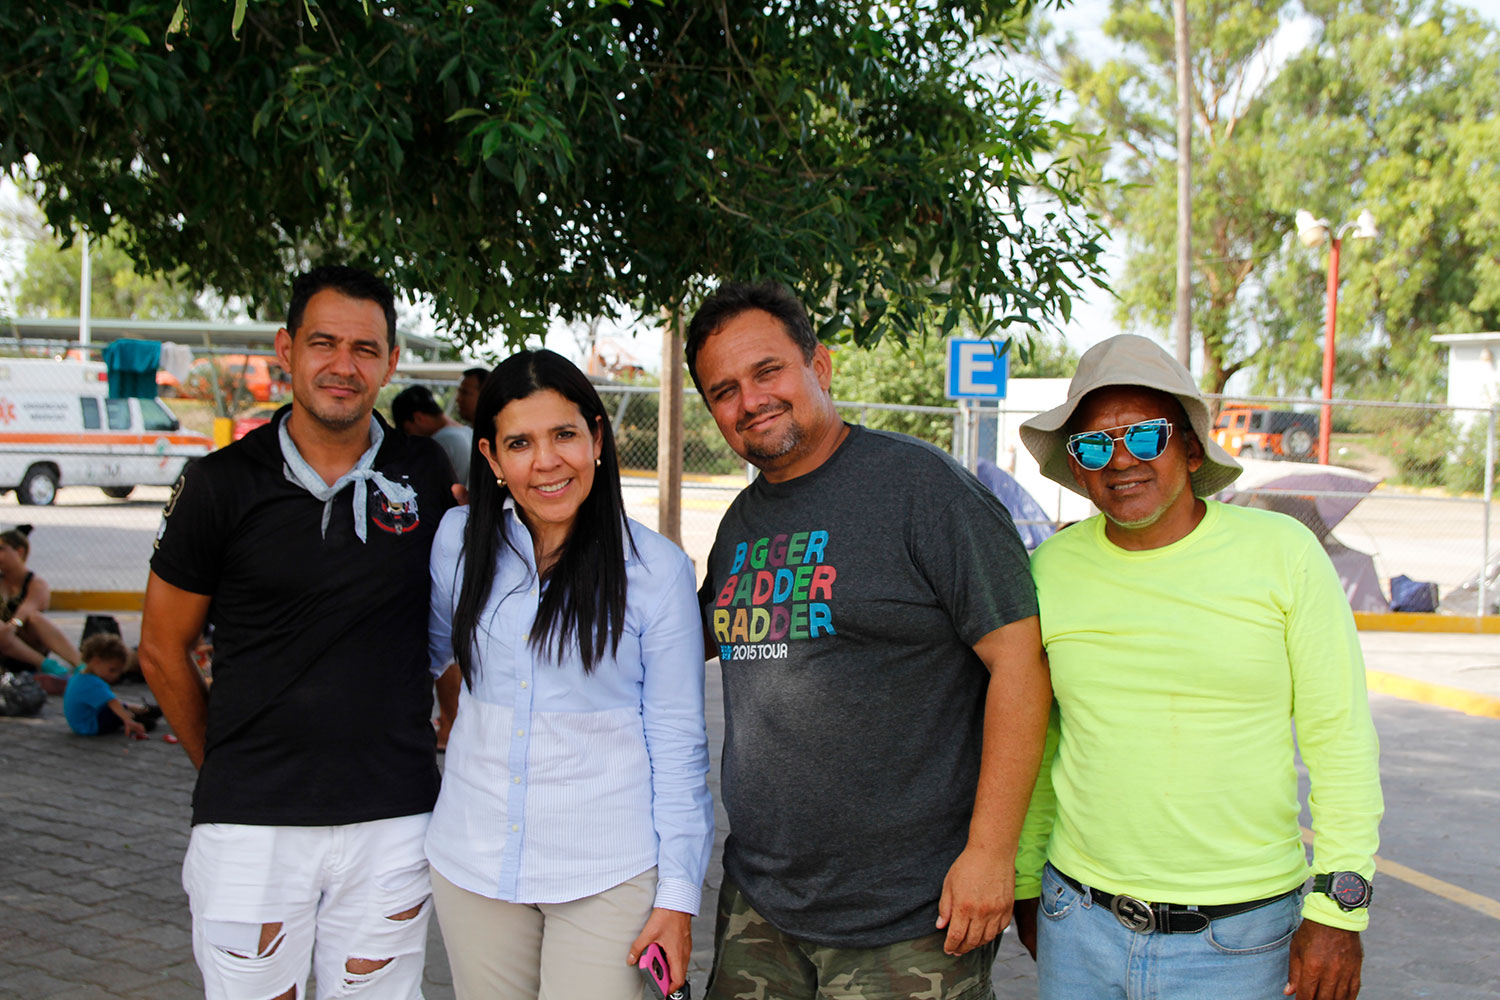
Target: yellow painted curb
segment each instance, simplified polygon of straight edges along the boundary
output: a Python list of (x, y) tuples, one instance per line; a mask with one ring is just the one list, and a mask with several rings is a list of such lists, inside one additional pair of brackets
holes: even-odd
[(1357, 628), (1362, 631), (1492, 634), (1500, 635), (1500, 616), (1469, 616), (1392, 612), (1385, 613), (1355, 612), (1354, 616)]
[(1500, 699), (1456, 688), (1442, 686), (1406, 677), (1367, 669), (1366, 676), (1368, 690), (1422, 703), (1456, 710), (1473, 716), (1500, 719)]
[(143, 609), (144, 593), (139, 591), (55, 591), (51, 591), (49, 608), (53, 610), (78, 611), (110, 611), (139, 612)]

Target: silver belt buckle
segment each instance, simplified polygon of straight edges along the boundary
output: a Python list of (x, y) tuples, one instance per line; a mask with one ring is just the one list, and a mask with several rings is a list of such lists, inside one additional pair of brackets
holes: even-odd
[(1138, 933), (1150, 933), (1156, 930), (1157, 924), (1156, 914), (1149, 903), (1133, 897), (1117, 894), (1111, 902), (1111, 912), (1125, 928)]

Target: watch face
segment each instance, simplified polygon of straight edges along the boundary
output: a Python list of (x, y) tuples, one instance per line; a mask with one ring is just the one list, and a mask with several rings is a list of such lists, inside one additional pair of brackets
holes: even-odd
[(1334, 875), (1328, 894), (1346, 908), (1356, 908), (1366, 905), (1369, 900), (1369, 883), (1356, 873), (1350, 872), (1341, 872)]

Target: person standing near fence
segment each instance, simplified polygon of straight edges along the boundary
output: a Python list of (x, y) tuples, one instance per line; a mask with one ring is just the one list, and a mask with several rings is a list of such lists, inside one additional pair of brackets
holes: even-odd
[[(144, 674), (199, 775), (193, 798), (193, 830), (182, 872), (193, 915), (193, 946), (209, 1000), (289, 1000), (303, 995), (310, 968), (324, 992), (339, 984), (374, 1000), (420, 997), (431, 892), (423, 843), (438, 786), (426, 641), (429, 551), (438, 523), (453, 502), (450, 464), (434, 442), (393, 432), (372, 409), (397, 364), (394, 303), (390, 288), (366, 270), (323, 266), (297, 279), (275, 350), (293, 381), (293, 402), (263, 428), (187, 467), (166, 507), (146, 591), (140, 658)], [(207, 690), (190, 654), (210, 615), (215, 627), (213, 687)]]
[(426, 386), (414, 385), (401, 391), (391, 401), (392, 423), (405, 434), (417, 436), (429, 437), (441, 446), (451, 462), (457, 482), (467, 485), (473, 444), (472, 430), (448, 417)]
[(689, 369), (727, 443), (762, 474), (735, 499), (721, 522), (699, 596), (710, 649), (722, 661), (726, 723), (722, 787), (729, 822), (709, 1000), (755, 995), (797, 1000), (826, 996), (988, 998), (997, 937), (1010, 918), (1015, 845), (1041, 753), (1050, 697), (1025, 549), (1001, 503), (947, 455), (919, 440), (844, 424), (829, 393), (832, 362), (801, 305), (782, 286), (725, 284), (702, 304), (690, 323), (685, 347)]
[(489, 369), (481, 367), (474, 367), (465, 370), (462, 374), (455, 396), (455, 406), (460, 419), (466, 424), (472, 425), (475, 418), (475, 410), (481, 387), (489, 374)]
[[(1155, 995), (1243, 1000), (1352, 1000), (1358, 992), (1382, 799), (1360, 647), (1341, 582), (1316, 537), (1292, 517), (1205, 500), (1236, 479), (1241, 467), (1209, 437), (1208, 409), (1188, 371), (1151, 340), (1122, 334), (1091, 348), (1080, 361), (1065, 403), (1022, 424), (1021, 437), (1047, 477), (1089, 498), (1102, 513), (1063, 530), (1039, 546), (1032, 563), (1058, 710), (1049, 727), (1049, 749), (1026, 822), (1017, 863), (1017, 929), (1038, 963), (1042, 1000), (1122, 995), (1148, 981)], [(1304, 904), (1298, 892), (1309, 872), (1300, 832), (1296, 748), (1310, 776), (1315, 880)]]

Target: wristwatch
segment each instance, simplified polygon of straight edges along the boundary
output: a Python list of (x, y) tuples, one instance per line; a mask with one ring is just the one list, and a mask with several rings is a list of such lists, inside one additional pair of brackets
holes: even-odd
[(1369, 907), (1374, 892), (1371, 882), (1356, 872), (1348, 871), (1337, 871), (1314, 876), (1312, 892), (1326, 894), (1333, 899), (1343, 911), (1348, 911)]

